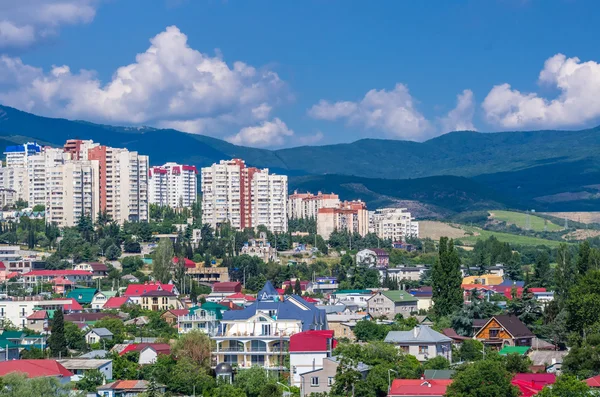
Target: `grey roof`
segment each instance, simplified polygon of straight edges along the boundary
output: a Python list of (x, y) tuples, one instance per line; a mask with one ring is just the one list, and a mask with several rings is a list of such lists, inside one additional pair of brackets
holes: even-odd
[(437, 343), (452, 342), (452, 339), (440, 333), (433, 330), (428, 326), (420, 325), (409, 331), (390, 331), (383, 342), (390, 343)]
[(113, 333), (106, 328), (93, 328), (87, 333), (92, 332), (101, 337), (104, 337), (113, 336)]
[[(302, 322), (302, 331), (327, 329), (327, 317), (325, 311), (318, 308), (314, 305), (305, 301), (303, 298), (297, 295), (287, 295), (280, 301), (278, 294), (274, 300), (258, 300), (250, 305), (240, 310), (230, 310), (223, 313), (223, 321), (248, 320), (263, 310), (274, 310), (278, 319), (298, 320)], [(268, 285), (272, 286), (269, 281), (261, 291), (268, 294)]]
[(337, 313), (341, 313), (345, 311), (346, 309), (346, 305), (342, 304), (338, 304), (336, 305), (316, 305), (316, 307), (323, 310), (328, 314), (333, 313), (333, 314)]
[(106, 350), (93, 350), (89, 352), (81, 355), (77, 358), (91, 359), (96, 358), (105, 358), (108, 353)]
[(273, 300), (279, 297), (279, 294), (270, 281), (267, 281), (263, 287), (258, 293), (257, 296), (257, 300), (260, 301), (264, 301)]
[(77, 358), (69, 359), (56, 360), (66, 368), (70, 370), (83, 369), (97, 369), (102, 367), (112, 362), (112, 360), (108, 359), (96, 359)]
[(453, 370), (442, 370), (426, 369), (424, 372), (424, 378), (433, 380), (438, 379), (451, 379), (454, 374), (457, 371)]
[(568, 351), (538, 350), (529, 350), (528, 356), (531, 360), (533, 365), (552, 365), (553, 363), (557, 363), (562, 364), (564, 358), (568, 353)]
[(364, 314), (327, 314), (327, 318), (328, 322), (346, 322), (354, 320), (361, 320), (368, 316), (369, 315), (362, 313)]
[[(361, 362), (359, 362), (354, 366), (351, 368), (357, 371), (362, 372), (369, 371), (372, 367)], [(326, 358), (326, 359), (336, 363), (339, 365), (340, 361), (340, 360), (337, 356), (335, 357), (330, 357)]]

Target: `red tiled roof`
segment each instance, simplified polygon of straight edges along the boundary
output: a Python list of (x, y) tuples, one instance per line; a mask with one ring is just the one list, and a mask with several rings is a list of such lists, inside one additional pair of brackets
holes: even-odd
[(452, 383), (451, 379), (428, 380), (418, 379), (394, 379), (392, 383), (388, 397), (399, 396), (441, 396), (445, 394), (448, 386)]
[(47, 314), (46, 310), (41, 310), (37, 311), (27, 317), (28, 320), (42, 320), (47, 318)]
[(103, 306), (102, 309), (118, 309), (130, 300), (129, 299), (128, 297), (110, 297)]
[(93, 272), (81, 270), (34, 270), (27, 273), (23, 274), (23, 276), (52, 276), (56, 277), (75, 276), (79, 275), (80, 276), (88, 275), (91, 276)]
[(585, 380), (585, 382), (588, 386), (594, 388), (600, 388), (600, 375), (598, 375)]
[[(184, 264), (186, 268), (194, 268), (196, 267), (196, 263), (191, 260), (187, 258), (184, 258)], [(176, 264), (180, 263), (179, 262), (179, 258), (178, 257), (174, 257), (173, 259), (173, 263)]]
[(328, 341), (329, 340), (333, 339), (334, 334), (334, 330), (322, 330), (320, 331), (314, 330), (312, 331), (307, 331), (295, 334), (290, 337), (289, 350), (291, 352), (325, 352), (329, 350)]
[(140, 296), (146, 292), (153, 291), (161, 289), (166, 291), (173, 292), (174, 286), (173, 284), (164, 284), (157, 282), (159, 283), (137, 284), (130, 284), (127, 288), (123, 295), (126, 296)]
[(304, 296), (302, 297), (306, 302), (311, 303), (316, 303), (320, 302), (318, 300), (311, 297), (306, 297)]
[(106, 272), (108, 271), (108, 267), (106, 264), (97, 262), (92, 262), (94, 263), (89, 263), (89, 264), (92, 268), (94, 272)]
[(148, 382), (143, 380), (119, 380), (112, 383), (109, 383), (100, 387), (99, 386), (99, 390), (132, 391), (144, 391), (148, 389)]
[(223, 293), (229, 292), (233, 293), (240, 292), (242, 287), (240, 282), (219, 282), (213, 284), (212, 289), (213, 292), (225, 292)]
[(47, 377), (51, 376), (64, 377), (70, 377), (74, 375), (62, 365), (55, 360), (37, 359), (32, 359), (30, 360), (13, 360), (0, 362), (0, 376), (3, 376), (13, 372), (23, 373), (27, 375), (28, 378)]
[(246, 295), (240, 292), (236, 293), (231, 295), (229, 295), (223, 300), (233, 299), (231, 300), (243, 299), (247, 301), (255, 301), (256, 299), (255, 297), (248, 295)]
[(184, 316), (188, 314), (189, 314), (189, 309), (172, 309), (167, 312), (169, 312), (178, 317), (180, 316)]
[(75, 283), (63, 277), (58, 277), (56, 278), (55, 278), (50, 282), (56, 285), (72, 285)]
[(0, 270), (6, 270), (6, 268), (5, 264), (1, 261), (0, 262)]
[(59, 302), (63, 304), (63, 310), (66, 311), (83, 311), (83, 308), (75, 299), (71, 298), (65, 298), (63, 299), (56, 299), (53, 301)]
[(465, 340), (472, 339), (472, 338), (459, 335), (456, 332), (453, 328), (446, 328), (442, 330), (442, 333), (446, 336), (454, 340)]
[(172, 292), (165, 290), (152, 290), (154, 291), (149, 291), (142, 294), (141, 295), (142, 297), (161, 296), (174, 296), (176, 295)]
[(100, 320), (104, 318), (119, 318), (115, 315), (110, 313), (103, 313), (81, 313), (65, 314), (64, 319), (71, 322), (89, 322), (96, 321)]
[(141, 352), (147, 348), (151, 348), (159, 354), (170, 354), (171, 349), (169, 344), (161, 343), (142, 343), (138, 344), (130, 344), (118, 354), (121, 356), (129, 352), (135, 352), (133, 351)]
[(517, 373), (513, 378), (511, 382), (513, 385), (518, 387), (521, 393), (521, 397), (530, 397), (536, 395), (540, 391), (547, 385), (555, 384), (556, 380), (556, 374), (540, 373)]

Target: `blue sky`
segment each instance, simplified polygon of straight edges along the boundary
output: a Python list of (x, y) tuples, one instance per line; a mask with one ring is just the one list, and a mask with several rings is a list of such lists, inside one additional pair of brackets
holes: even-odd
[(424, 140), (458, 128), (488, 131), (555, 128), (576, 129), (597, 125), (600, 117), (600, 48), (596, 43), (600, 30), (594, 17), (600, 14), (598, 1), (563, 0), (386, 1), (376, 2), (342, 1), (313, 1), (71, 0), (23, 0), (17, 5), (0, 0), (0, 102), (37, 114), (113, 124), (167, 127), (219, 137), (234, 143), (262, 147), (280, 147), (353, 141), (364, 137)]

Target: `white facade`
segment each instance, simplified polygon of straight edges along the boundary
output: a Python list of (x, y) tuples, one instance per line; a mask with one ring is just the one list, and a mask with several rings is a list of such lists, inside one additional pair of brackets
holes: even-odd
[(183, 165), (171, 162), (159, 167), (151, 167), (149, 174), (149, 190), (150, 194), (149, 199), (151, 204), (156, 204), (162, 206), (168, 206), (172, 208), (190, 208), (196, 200), (197, 194), (197, 170), (195, 166)]
[(37, 153), (41, 152), (41, 146), (36, 143), (32, 142), (28, 142), (21, 145), (11, 146), (7, 147), (4, 153), (6, 160), (6, 167), (26, 167), (28, 157)]
[(51, 148), (44, 148), (41, 153), (29, 156), (27, 160), (27, 199), (29, 207), (33, 207), (36, 205), (46, 205), (46, 195), (47, 177), (49, 169), (55, 166), (60, 166), (69, 160), (69, 154), (65, 153), (63, 149)]
[(99, 165), (97, 160), (89, 161), (73, 161), (57, 166), (48, 168), (46, 187), (47, 191), (46, 198), (46, 222), (55, 224), (60, 227), (67, 227), (74, 226), (82, 216), (90, 216), (93, 220), (100, 210), (99, 203)]
[(110, 188), (116, 193), (113, 201), (109, 204), (107, 195), (107, 211), (112, 218), (121, 224), (127, 221), (148, 221), (148, 176), (149, 160), (148, 156), (140, 155), (136, 152), (131, 152), (125, 149), (119, 149), (117, 155), (113, 157), (117, 163), (113, 170), (112, 184), (108, 185), (108, 174), (107, 177), (107, 192)]
[(205, 333), (213, 337), (216, 334), (219, 322), (215, 313), (207, 310), (199, 309), (193, 313), (177, 317), (178, 334), (185, 334), (195, 330)]
[(15, 191), (15, 200), (27, 200), (28, 197), (27, 192), (27, 182), (28, 184), (27, 168), (23, 166), (12, 166), (10, 167), (4, 167), (0, 168), (0, 187), (3, 188), (13, 190)]
[(236, 159), (222, 162), (201, 169), (201, 181), (203, 221), (215, 228), (220, 224), (229, 222), (233, 228), (238, 229), (249, 227), (255, 228), (260, 225), (265, 225), (271, 232), (287, 232), (287, 209), (288, 195), (287, 176), (270, 174), (268, 169), (247, 168), (242, 160)]
[(404, 208), (381, 208), (372, 213), (370, 224), (372, 226), (372, 230), (379, 238), (394, 241), (404, 241), (408, 237), (418, 237), (419, 232), (418, 227), (418, 222), (414, 221), (410, 213)]

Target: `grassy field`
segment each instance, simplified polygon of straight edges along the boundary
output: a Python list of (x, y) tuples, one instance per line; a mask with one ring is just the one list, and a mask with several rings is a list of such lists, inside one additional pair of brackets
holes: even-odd
[[(513, 224), (523, 229), (527, 229), (527, 214), (518, 212), (495, 210), (490, 211), (490, 213), (492, 218), (505, 222), (508, 224)], [(555, 224), (540, 217), (529, 213), (529, 230), (538, 231), (544, 231), (546, 227), (548, 231), (559, 231), (563, 229), (563, 227)]]
[(485, 240), (491, 236), (495, 236), (499, 241), (517, 245), (527, 245), (531, 246), (544, 245), (551, 247), (558, 247), (561, 243), (561, 241), (548, 240), (544, 239), (526, 236), (522, 236), (513, 234), (489, 231), (474, 227), (462, 226), (465, 231), (473, 233), (473, 235), (459, 238), (459, 239), (465, 246), (474, 245), (477, 241), (479, 239)]

